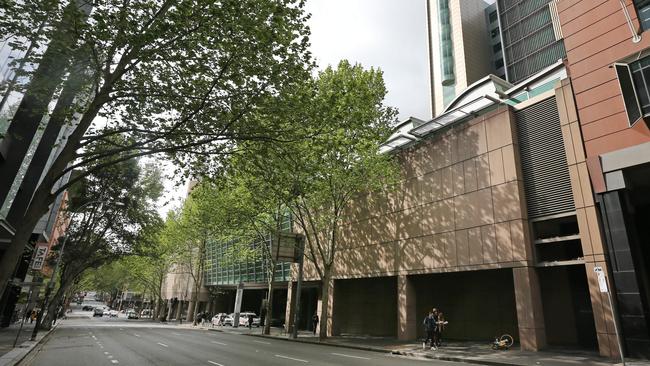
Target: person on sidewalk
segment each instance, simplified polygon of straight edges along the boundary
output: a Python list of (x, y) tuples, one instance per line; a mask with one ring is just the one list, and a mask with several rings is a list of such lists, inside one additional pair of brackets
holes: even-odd
[(248, 328), (251, 329), (252, 329), (253, 319), (253, 314), (248, 314), (247, 321), (248, 319)]
[(447, 323), (447, 321), (445, 321), (444, 315), (442, 311), (438, 311), (437, 318), (437, 323), (436, 330), (434, 334), (435, 342), (437, 348), (441, 347), (441, 344), (442, 334)]
[(435, 314), (438, 311), (434, 308), (425, 318), (423, 322), (426, 334), (426, 338), (423, 344), (423, 349), (426, 349), (428, 343), (430, 342), (430, 347), (433, 351), (435, 348), (435, 338), (434, 340), (437, 324), (437, 319)]
[(314, 313), (313, 318), (312, 316), (313, 334), (316, 335), (316, 333), (319, 321), (319, 317), (317, 313)]

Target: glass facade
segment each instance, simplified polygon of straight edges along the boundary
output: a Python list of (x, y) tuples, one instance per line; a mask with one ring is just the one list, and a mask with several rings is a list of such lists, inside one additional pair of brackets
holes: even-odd
[(564, 44), (560, 34), (554, 29), (552, 13), (549, 4), (553, 2), (548, 0), (498, 0), (499, 13), (501, 24), (502, 41), (504, 46), (508, 81), (515, 84), (523, 80), (563, 58), (566, 54)]
[(634, 0), (634, 4), (636, 8), (639, 20), (642, 30), (646, 30), (650, 29), (650, 0)]
[[(236, 243), (235, 241), (225, 242), (220, 242), (212, 241), (207, 244), (206, 251), (205, 276), (205, 286), (230, 285), (236, 285), (241, 282), (248, 283), (253, 282), (266, 283), (268, 278), (266, 268), (269, 259), (265, 257), (257, 260), (250, 260), (237, 263), (233, 263), (227, 260), (228, 252)], [(275, 270), (275, 281), (280, 282), (285, 282), (290, 280), (291, 272), (291, 263), (277, 263)], [(263, 245), (270, 246), (271, 242), (271, 235), (264, 239), (250, 244), (251, 247), (258, 248)], [(287, 215), (281, 229), (290, 233), (292, 225), (290, 217)]]
[(455, 83), (454, 64), (453, 46), (451, 37), (452, 31), (449, 8), (449, 0), (438, 0), (437, 3), (438, 7), (440, 56), (442, 77), (442, 85), (445, 86), (453, 85)]

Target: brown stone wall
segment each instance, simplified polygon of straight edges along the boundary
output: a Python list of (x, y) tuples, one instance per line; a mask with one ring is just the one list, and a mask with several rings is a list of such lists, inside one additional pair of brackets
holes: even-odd
[[(633, 127), (629, 127), (619, 86), (614, 69), (609, 65), (626, 57), (632, 56), (650, 46), (650, 33), (644, 32), (641, 42), (634, 44), (631, 39), (631, 32), (627, 24), (619, 1), (607, 0), (566, 0), (558, 2), (558, 9), (567, 55), (568, 67), (572, 81), (587, 157), (594, 157), (604, 153), (650, 141), (650, 131), (646, 123), (640, 122)], [(625, 0), (629, 12), (636, 28), (640, 29), (636, 12), (631, 0)]]
[(347, 278), (511, 267), (530, 263), (532, 256), (530, 249), (521, 175), (519, 168), (515, 126), (511, 111), (505, 106), (497, 110), (456, 126), (398, 154), (404, 178), (399, 189), (389, 194), (361, 197), (348, 212), (349, 221), (342, 226), (340, 238), (341, 247), (335, 262), (335, 278)]
[(560, 82), (556, 89), (556, 96), (566, 154), (576, 211), (585, 266), (589, 287), (600, 353), (605, 356), (618, 356), (616, 337), (607, 294), (600, 292), (596, 273), (592, 270), (597, 265), (607, 270), (604, 242), (599, 226), (597, 210), (594, 201), (594, 195), (588, 174), (585, 151), (582, 142), (583, 138), (573, 96), (572, 83), (566, 79)]

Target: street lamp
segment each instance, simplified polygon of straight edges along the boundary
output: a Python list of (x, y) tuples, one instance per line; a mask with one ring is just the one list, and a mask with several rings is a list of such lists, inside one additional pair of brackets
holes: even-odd
[[(31, 340), (34, 341), (38, 333), (40, 323), (42, 319), (42, 315), (45, 310), (49, 304), (49, 298), (53, 289), (56, 276), (59, 267), (64, 253), (65, 246), (67, 242), (69, 237), (66, 232), (66, 235), (61, 245), (60, 253), (59, 253), (54, 269), (53, 269), (50, 281), (47, 286), (41, 306), (41, 310), (38, 312), (36, 322), (31, 336)], [(105, 203), (105, 201), (99, 200), (94, 200), (96, 201), (91, 201), (84, 204), (79, 207), (74, 211), (70, 211), (71, 217), (70, 222), (68, 225), (68, 229), (72, 226), (74, 219), (71, 214), (78, 213), (83, 209), (87, 207), (92, 204), (100, 203)]]

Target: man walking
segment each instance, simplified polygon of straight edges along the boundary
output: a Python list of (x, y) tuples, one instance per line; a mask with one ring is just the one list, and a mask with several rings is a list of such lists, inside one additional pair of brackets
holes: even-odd
[(313, 330), (313, 334), (316, 335), (317, 328), (319, 321), (319, 317), (317, 313), (315, 313), (312, 318)]
[(436, 310), (435, 308), (429, 312), (428, 316), (426, 316), (423, 322), (426, 334), (426, 338), (423, 344), (423, 349), (426, 349), (428, 343), (430, 342), (430, 347), (433, 351), (435, 348), (435, 340), (434, 340), (437, 324), (437, 319), (435, 315)]

